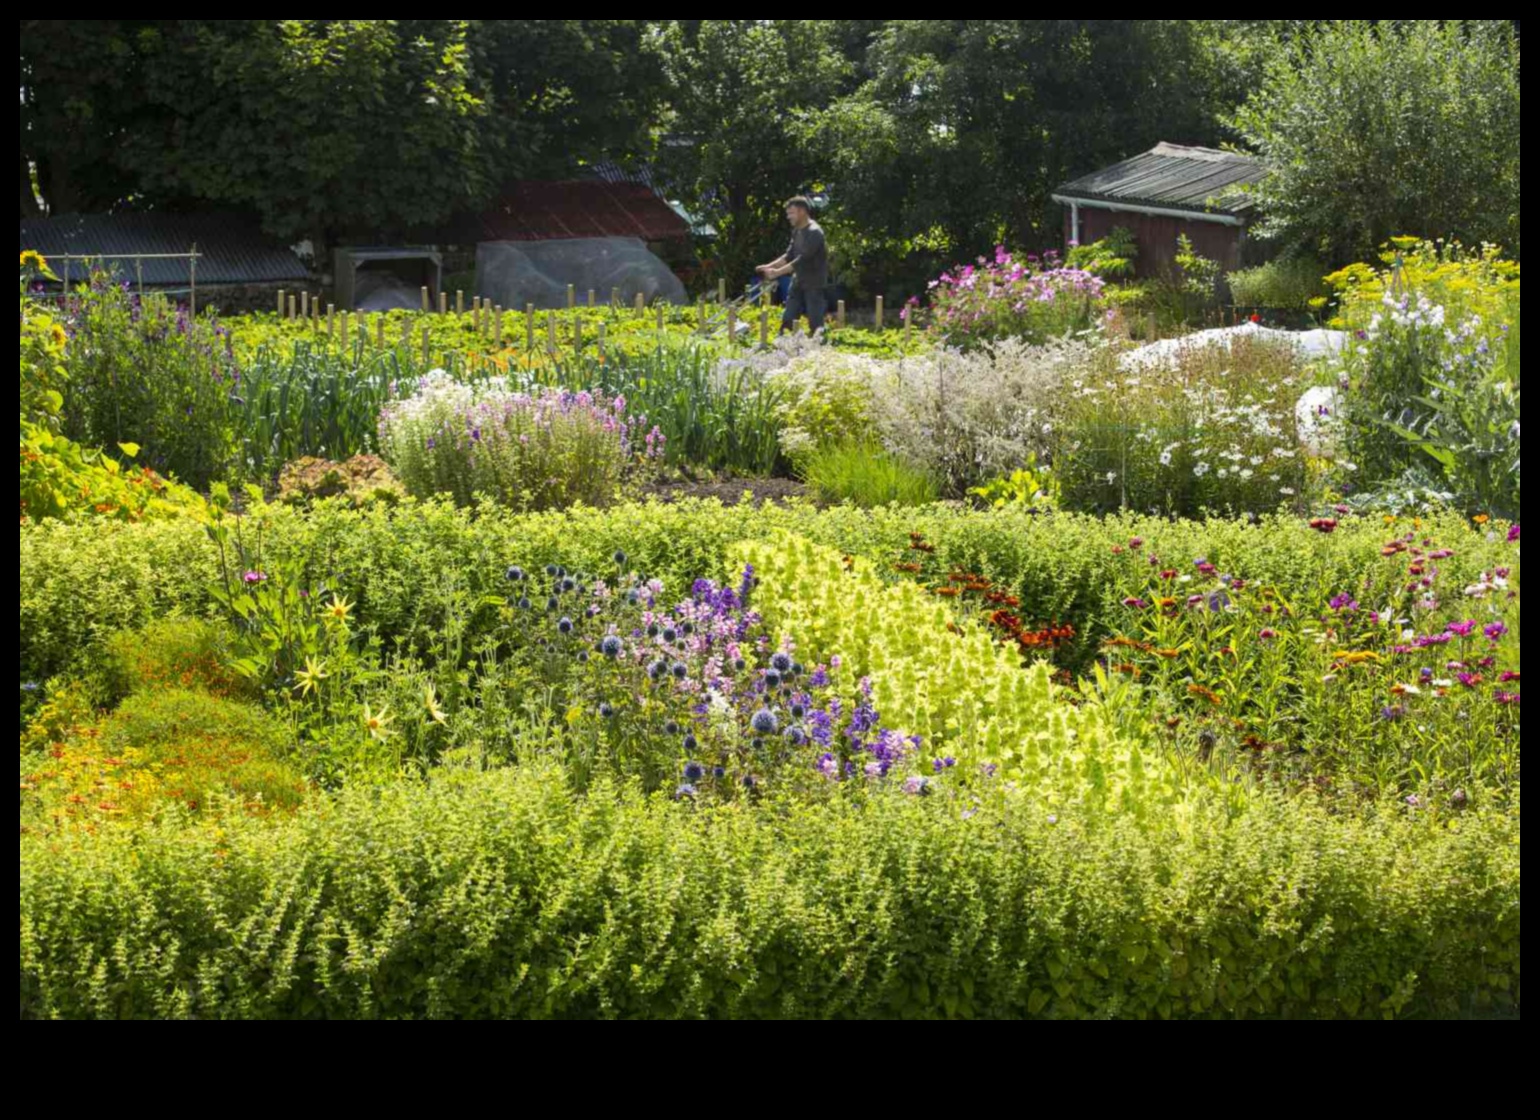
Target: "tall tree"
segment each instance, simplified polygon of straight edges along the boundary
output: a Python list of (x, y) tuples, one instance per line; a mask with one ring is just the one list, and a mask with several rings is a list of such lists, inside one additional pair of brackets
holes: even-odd
[(1508, 20), (1450, 21), (1327, 21), (1301, 35), (1269, 60), (1259, 87), (1234, 118), (1239, 134), (1268, 164), (1271, 174), (1254, 189), (1264, 220), (1258, 231), (1338, 263), (1364, 258), (1391, 235), (1455, 236), (1470, 243), (1497, 240), (1516, 253), (1519, 248), (1520, 150), (1519, 46), (1517, 28)]

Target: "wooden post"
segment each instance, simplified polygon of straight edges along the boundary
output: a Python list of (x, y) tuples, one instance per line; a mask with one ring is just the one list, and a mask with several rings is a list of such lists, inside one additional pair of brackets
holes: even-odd
[(883, 328), (884, 310), (884, 299), (882, 295), (877, 295), (875, 303), (874, 322), (874, 329), (880, 332)]
[(620, 288), (617, 286), (612, 288), (610, 300), (610, 307), (612, 312), (618, 308), (620, 304)]
[(288, 317), (291, 321), (296, 318), (297, 309), (296, 300), (296, 296), (291, 292), (287, 298), (287, 307)]
[(1147, 340), (1152, 341), (1156, 340), (1157, 332), (1157, 317), (1155, 312), (1150, 312), (1147, 317), (1147, 323), (1146, 334)]
[(761, 309), (759, 327), (759, 342), (762, 347), (768, 346), (769, 330), (769, 309)]
[(846, 325), (846, 302), (842, 299), (837, 301), (836, 320), (838, 328), (843, 330)]
[(335, 305), (328, 302), (326, 312), (326, 319), (328, 339), (335, 337)]
[(429, 287), (425, 285), (421, 289), (421, 309), (422, 313), (428, 313), (430, 309), (430, 296)]
[[(280, 319), (284, 316), (285, 304), (285, 293), (283, 289), (277, 290), (277, 314)], [(139, 263), (136, 257), (136, 266)], [(142, 286), (142, 276), (141, 278), (141, 288)]]
[(499, 305), (494, 305), (493, 317), (494, 327), (494, 345), (500, 351), (502, 347), (502, 334), (503, 308)]
[(567, 306), (569, 310), (575, 308), (576, 304), (576, 293), (575, 284), (569, 283), (567, 286)]
[(350, 318), (348, 310), (344, 309), (341, 313), (340, 318), (340, 337), (345, 346), (350, 341)]
[(455, 306), (456, 314), (463, 314), (464, 309), (463, 290), (457, 289), (455, 295)]
[(736, 308), (729, 306), (727, 309), (727, 334), (729, 343), (734, 343), (736, 340), (736, 333), (737, 319)]
[(558, 343), (557, 338), (557, 315), (553, 312), (547, 312), (547, 353), (554, 356), (556, 352)]
[(413, 326), (411, 318), (404, 318), (402, 322), (402, 328), (401, 345), (404, 352), (408, 352), (410, 348)]
[(375, 317), (376, 331), (376, 344), (379, 349), (385, 348), (385, 313), (377, 313)]
[(705, 295), (701, 295), (698, 299), (697, 308), (697, 333), (704, 333), (707, 325), (707, 303)]
[(306, 319), (310, 318), (310, 299), (308, 291), (300, 293), (300, 317)]
[(535, 341), (535, 310), (533, 302), (526, 304), (526, 343), (525, 347), (527, 355), (532, 356), (534, 351)]
[(660, 301), (656, 306), (656, 328), (660, 333), (664, 330), (665, 320), (664, 304)]
[(479, 296), (473, 296), (472, 305), (472, 321), (473, 331), (479, 335), (481, 332), (481, 302)]
[(726, 303), (726, 282), (725, 278), (719, 278), (717, 285), (717, 303)]
[(645, 301), (644, 294), (639, 291), (636, 294), (634, 303), (635, 315), (639, 318), (643, 315), (645, 307)]
[(448, 296), (447, 292), (440, 291), (439, 296), (439, 305), (438, 309), (440, 315), (448, 315)]
[(606, 325), (605, 321), (601, 319), (598, 324), (597, 333), (597, 345), (599, 361), (602, 366), (605, 362), (606, 358), (606, 349), (605, 345), (606, 337)]
[(596, 293), (595, 289), (589, 288), (587, 294), (587, 306), (591, 309), (595, 308), (596, 304)]

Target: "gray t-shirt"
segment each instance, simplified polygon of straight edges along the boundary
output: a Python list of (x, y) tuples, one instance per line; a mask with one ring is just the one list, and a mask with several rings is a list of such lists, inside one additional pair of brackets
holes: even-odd
[(828, 264), (826, 239), (821, 227), (811, 220), (807, 226), (793, 231), (792, 238), (785, 255), (794, 267), (793, 283), (802, 290), (813, 291), (826, 289), (828, 281)]

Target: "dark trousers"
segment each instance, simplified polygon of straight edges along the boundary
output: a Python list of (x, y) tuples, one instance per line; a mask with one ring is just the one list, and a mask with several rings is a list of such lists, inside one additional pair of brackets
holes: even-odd
[(794, 282), (788, 293), (783, 314), (781, 328), (783, 333), (793, 329), (798, 318), (805, 314), (809, 320), (810, 330), (815, 332), (823, 327), (827, 314), (827, 304), (826, 291), (822, 289), (807, 290)]

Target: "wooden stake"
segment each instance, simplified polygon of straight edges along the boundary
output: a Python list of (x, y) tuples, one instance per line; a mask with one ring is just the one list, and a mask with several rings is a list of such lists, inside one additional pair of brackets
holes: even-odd
[(610, 302), (610, 306), (612, 311), (618, 308), (620, 304), (620, 287), (612, 287)]
[(457, 289), (455, 295), (455, 306), (456, 314), (463, 314), (464, 309), (463, 290)]
[(664, 304), (660, 301), (656, 306), (656, 328), (661, 333), (664, 329), (664, 323), (665, 317)]
[(592, 310), (596, 305), (596, 293), (595, 289), (589, 288), (587, 294), (587, 306)]
[(306, 319), (310, 318), (310, 300), (308, 291), (301, 292), (300, 301), (300, 317)]
[(568, 283), (567, 288), (567, 306), (569, 310), (575, 308), (576, 304), (576, 293), (575, 284)]
[(707, 303), (705, 295), (701, 295), (698, 299), (697, 310), (697, 331), (704, 334), (707, 324)]
[(769, 331), (769, 313), (768, 309), (762, 309), (760, 314), (759, 331), (759, 341), (762, 348), (768, 345)]
[(327, 303), (326, 316), (327, 331), (329, 339), (335, 337), (335, 308), (333, 303)]
[(643, 293), (639, 291), (636, 294), (634, 303), (635, 315), (639, 318), (643, 315), (645, 307), (645, 298)]
[(377, 313), (375, 316), (376, 334), (376, 344), (378, 348), (383, 349), (385, 345), (385, 317), (384, 313)]
[(297, 314), (297, 308), (296, 297), (292, 292), (288, 296), (287, 318), (291, 320), (295, 319)]
[(717, 303), (726, 303), (726, 283), (725, 278), (719, 278), (717, 285)]
[(479, 296), (474, 296), (472, 303), (472, 321), (473, 331), (479, 335), (481, 332), (482, 323), (481, 314), (481, 301)]
[(277, 290), (277, 314), (280, 319), (284, 316), (285, 306), (285, 293), (283, 289)]
[(842, 299), (837, 301), (836, 320), (838, 328), (843, 330), (846, 325), (846, 302)]
[(430, 309), (430, 294), (429, 287), (425, 285), (421, 287), (421, 312), (428, 313)]
[(882, 295), (876, 296), (874, 319), (874, 329), (878, 331), (882, 331), (884, 324), (884, 300)]
[(439, 296), (439, 315), (448, 315), (448, 293), (440, 291)]

